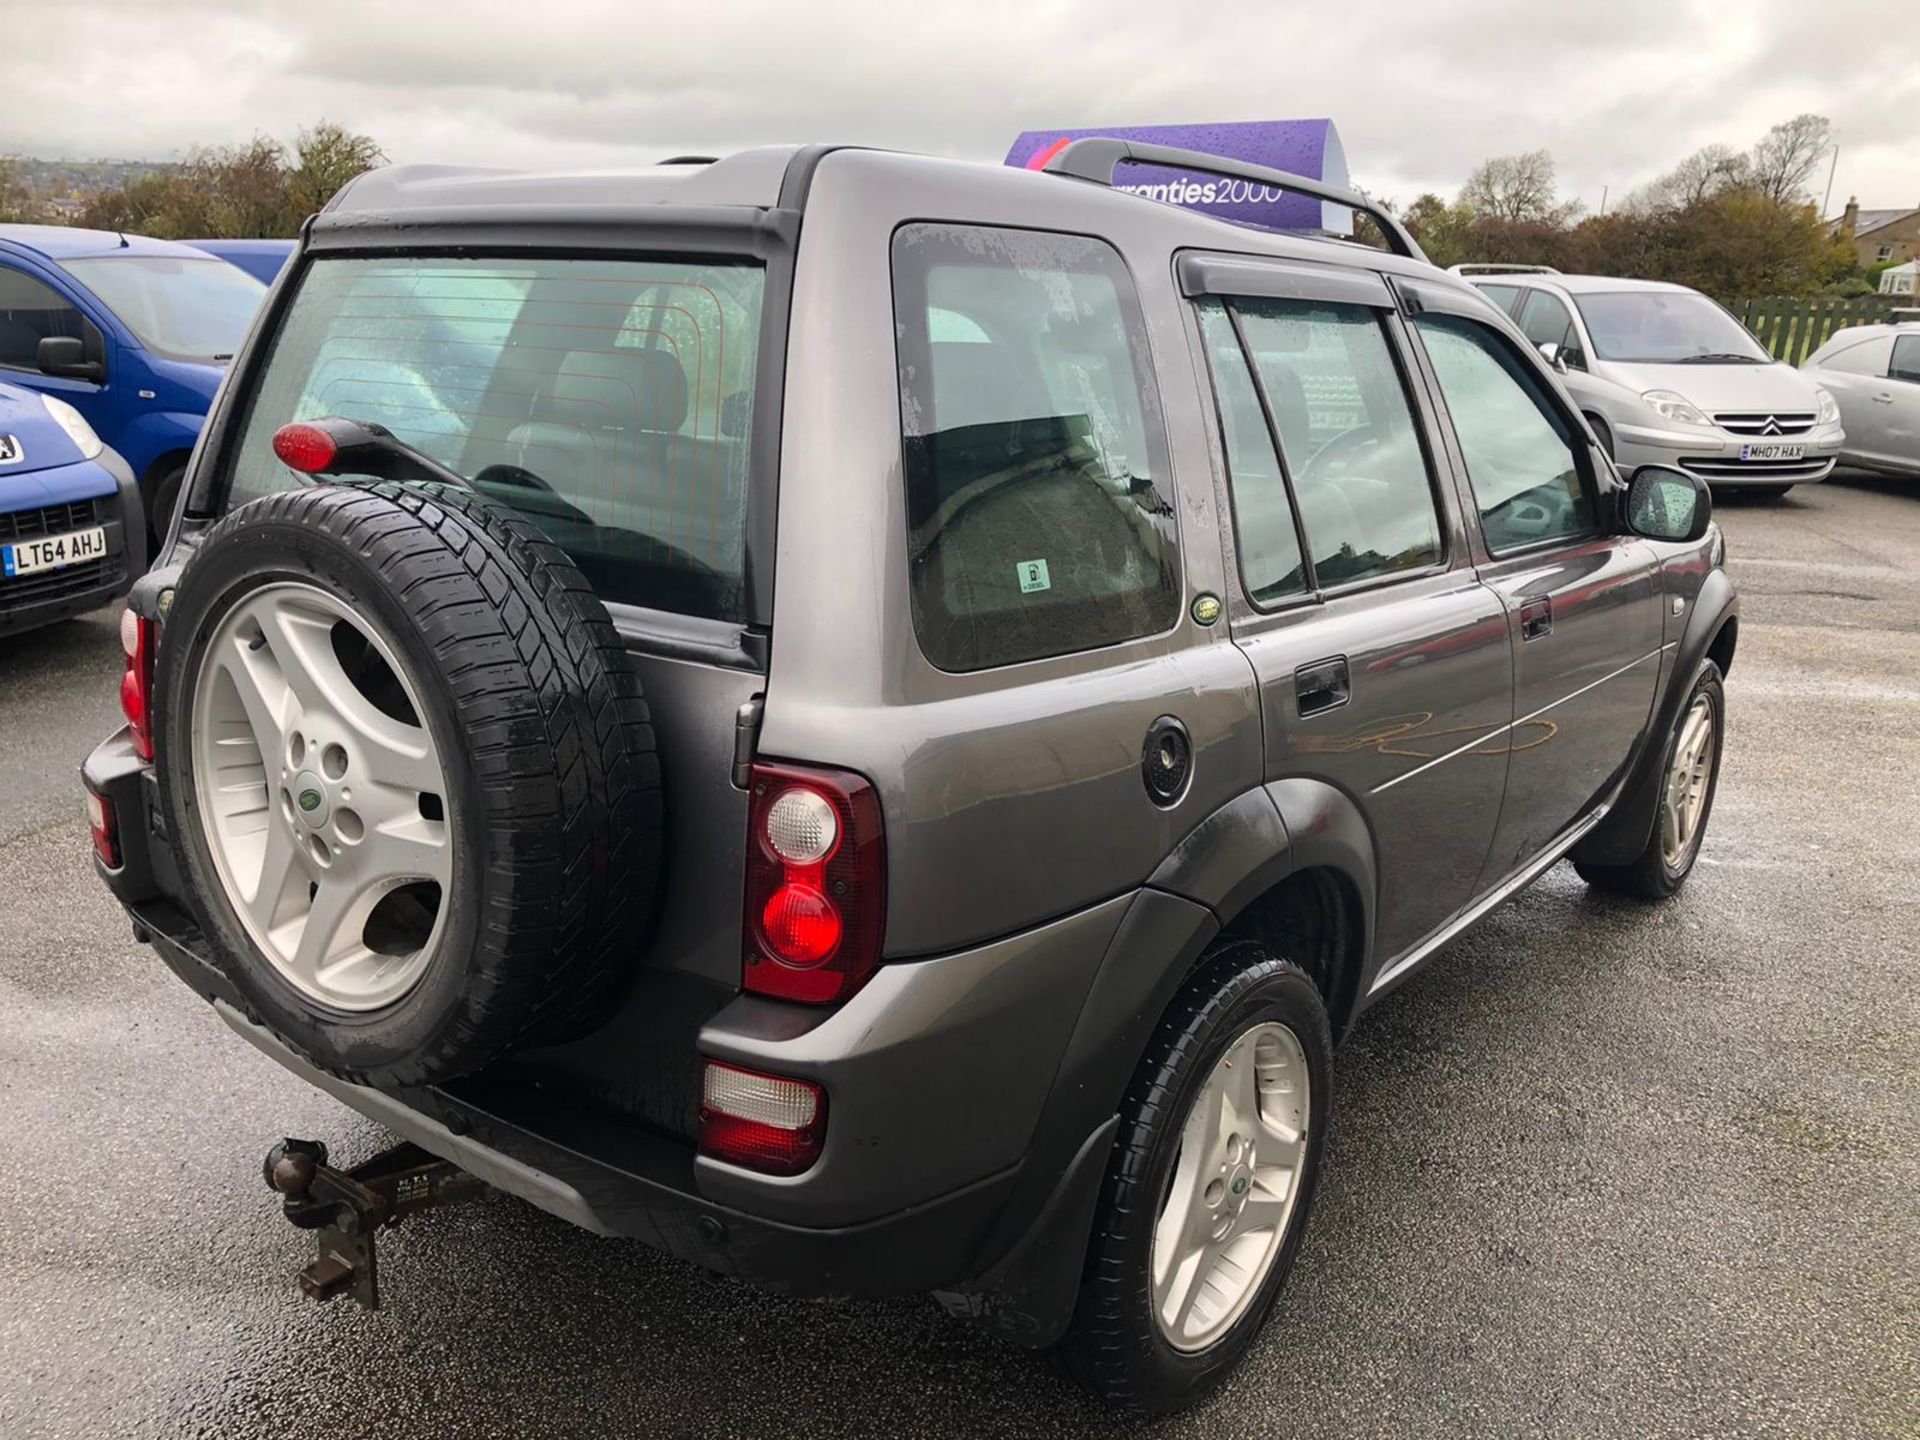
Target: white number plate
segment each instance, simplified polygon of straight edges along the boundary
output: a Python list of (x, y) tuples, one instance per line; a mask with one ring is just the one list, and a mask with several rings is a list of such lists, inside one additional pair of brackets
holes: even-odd
[(1770, 442), (1750, 444), (1742, 447), (1739, 458), (1743, 461), (1796, 460), (1803, 458), (1805, 449), (1804, 444)]
[(108, 552), (104, 527), (93, 528), (55, 536), (20, 541), (0, 548), (0, 568), (7, 579), (100, 558)]

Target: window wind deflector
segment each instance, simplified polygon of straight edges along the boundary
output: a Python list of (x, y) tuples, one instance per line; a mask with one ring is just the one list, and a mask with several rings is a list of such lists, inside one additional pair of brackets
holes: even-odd
[(1260, 260), (1190, 251), (1180, 256), (1176, 272), (1183, 295), (1192, 298), (1203, 295), (1250, 297), (1357, 304), (1380, 309), (1392, 309), (1395, 303), (1390, 288), (1378, 273), (1362, 268), (1280, 260)]

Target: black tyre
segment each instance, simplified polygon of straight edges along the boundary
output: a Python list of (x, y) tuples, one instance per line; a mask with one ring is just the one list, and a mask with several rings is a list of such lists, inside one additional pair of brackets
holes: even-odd
[(1602, 449), (1610, 460), (1616, 458), (1614, 437), (1609, 425), (1601, 416), (1589, 412), (1585, 416)]
[[(1330, 1108), (1331, 1035), (1322, 996), (1305, 972), (1250, 940), (1219, 943), (1171, 1007), (1147, 1050), (1125, 1102), (1075, 1313), (1057, 1357), (1069, 1376), (1106, 1401), (1134, 1411), (1160, 1415), (1196, 1402), (1220, 1384), (1254, 1342), (1295, 1259), (1305, 1230), (1321, 1159)], [(1218, 1093), (1234, 1084), (1236, 1064), (1257, 1115)]]
[(1660, 796), (1651, 833), (1641, 854), (1625, 865), (1609, 866), (1576, 861), (1576, 871), (1590, 885), (1643, 900), (1664, 900), (1677, 892), (1695, 866), (1711, 812), (1723, 748), (1725, 705), (1721, 672), (1712, 660), (1702, 660), (1696, 670), (1693, 683), (1664, 749), (1660, 774)]
[(149, 563), (155, 562), (166, 539), (178, 504), (185, 473), (185, 464), (176, 464), (153, 476), (143, 490), (149, 541), (148, 550)]
[(662, 825), (660, 770), (640, 683), (604, 609), (572, 562), (529, 523), (463, 492), (338, 484), (277, 493), (237, 509), (210, 532), (181, 576), (163, 628), (155, 683), (157, 772), (191, 900), (220, 967), (256, 1017), (314, 1063), (346, 1078), (389, 1087), (433, 1083), (476, 1070), (514, 1046), (573, 1033), (604, 1013), (644, 940), (657, 889)]

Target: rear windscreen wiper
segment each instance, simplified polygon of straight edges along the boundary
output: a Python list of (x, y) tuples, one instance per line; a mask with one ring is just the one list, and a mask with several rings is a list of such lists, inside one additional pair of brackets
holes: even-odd
[(428, 481), (473, 490), (473, 482), (396, 437), (382, 425), (339, 417), (326, 417), (283, 425), (273, 436), (272, 447), (276, 456), (293, 470), (309, 476), (361, 475), (395, 481)]

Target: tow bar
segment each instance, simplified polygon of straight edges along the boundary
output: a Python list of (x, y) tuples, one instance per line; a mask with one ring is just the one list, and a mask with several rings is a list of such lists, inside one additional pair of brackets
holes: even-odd
[(399, 1144), (346, 1171), (330, 1167), (325, 1144), (286, 1137), (266, 1154), (263, 1171), (268, 1187), (283, 1197), (284, 1216), (296, 1227), (317, 1232), (318, 1257), (298, 1274), (300, 1289), (312, 1299), (325, 1302), (345, 1292), (370, 1311), (380, 1309), (375, 1240), (377, 1230), (395, 1225), (416, 1211), (466, 1202), (481, 1197), (489, 1188), (476, 1177), (410, 1143)]

